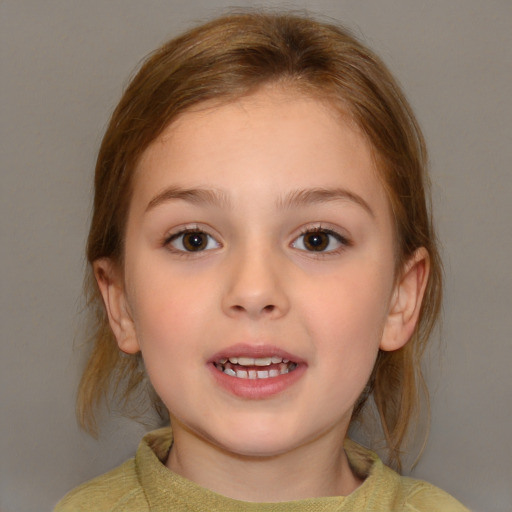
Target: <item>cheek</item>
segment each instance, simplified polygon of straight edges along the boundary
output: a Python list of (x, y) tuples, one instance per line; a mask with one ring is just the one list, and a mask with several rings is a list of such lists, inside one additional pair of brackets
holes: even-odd
[(366, 337), (375, 338), (381, 334), (387, 317), (392, 287), (392, 281), (383, 275), (379, 269), (361, 271), (351, 268), (339, 275), (332, 275), (327, 279), (319, 281), (312, 279), (307, 283), (302, 292), (304, 299), (302, 314), (310, 318), (320, 328), (331, 332), (330, 338), (350, 333), (367, 333)]
[(330, 371), (343, 375), (343, 382), (353, 382), (357, 386), (364, 385), (373, 367), (378, 351), (387, 317), (390, 292), (390, 280), (383, 279), (377, 270), (373, 275), (366, 272), (360, 273), (355, 270), (344, 275), (333, 278), (321, 286), (310, 283), (301, 314), (312, 337), (316, 342), (319, 363), (327, 365)]
[(137, 337), (144, 359), (150, 364), (150, 357), (158, 358), (160, 354), (172, 354), (173, 359), (183, 357), (201, 337), (201, 332), (208, 314), (212, 309), (212, 292), (208, 293), (208, 283), (203, 280), (199, 280), (180, 274), (162, 271), (162, 267), (148, 265), (144, 268), (134, 266), (130, 270), (131, 279), (128, 285), (130, 307)]
[(134, 321), (136, 334), (148, 376), (157, 393), (169, 408), (178, 401), (182, 392), (181, 383), (185, 382), (190, 372), (196, 372), (204, 364), (198, 342), (201, 338), (201, 328), (198, 324), (197, 317), (190, 308), (184, 307), (188, 302), (186, 296), (182, 293), (169, 293), (169, 289), (161, 284), (150, 290), (144, 290), (136, 295), (137, 299), (134, 305)]

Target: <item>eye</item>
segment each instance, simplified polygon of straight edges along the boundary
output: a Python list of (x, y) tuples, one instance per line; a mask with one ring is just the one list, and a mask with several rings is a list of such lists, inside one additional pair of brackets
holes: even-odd
[(174, 250), (184, 252), (199, 252), (214, 249), (220, 247), (220, 244), (210, 235), (205, 232), (198, 229), (186, 229), (170, 236), (166, 241), (166, 245), (170, 245)]
[(316, 228), (305, 231), (296, 239), (291, 244), (292, 247), (300, 250), (312, 252), (332, 252), (346, 246), (350, 245), (347, 239), (338, 233), (332, 230), (321, 228)]

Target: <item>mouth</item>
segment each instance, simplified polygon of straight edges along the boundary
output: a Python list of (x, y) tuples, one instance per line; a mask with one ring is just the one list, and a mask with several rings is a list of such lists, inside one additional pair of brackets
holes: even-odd
[(272, 398), (293, 389), (306, 373), (308, 366), (307, 361), (280, 348), (271, 345), (242, 343), (221, 350), (207, 362), (214, 378), (214, 382), (230, 394), (245, 400), (260, 400)]
[(297, 368), (298, 363), (282, 357), (278, 355), (271, 355), (273, 356), (259, 357), (235, 356), (220, 358), (213, 363), (216, 369), (228, 376), (239, 379), (259, 380), (262, 379), (272, 379), (292, 372)]

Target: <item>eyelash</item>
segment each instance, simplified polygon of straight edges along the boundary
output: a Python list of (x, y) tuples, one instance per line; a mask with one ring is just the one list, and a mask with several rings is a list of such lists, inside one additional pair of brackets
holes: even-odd
[[(339, 253), (352, 245), (352, 242), (344, 236), (334, 230), (319, 226), (312, 228), (307, 228), (302, 230), (299, 236), (294, 239), (290, 245), (291, 247), (318, 257), (323, 257)], [(196, 225), (195, 227), (188, 227), (170, 235), (165, 238), (162, 245), (174, 253), (180, 256), (188, 256), (202, 253), (202, 252), (221, 247), (221, 244), (211, 235)], [(313, 249), (308, 250), (304, 244), (304, 237), (317, 234), (328, 235), (327, 246), (321, 247), (317, 250)], [(198, 234), (206, 237), (206, 245), (198, 250), (187, 250), (184, 244), (184, 237), (191, 234)], [(332, 243), (333, 238), (339, 246), (333, 249), (326, 250)], [(181, 238), (181, 249), (172, 244)], [(302, 248), (298, 246), (298, 241), (302, 239)], [(216, 247), (210, 247), (212, 240), (216, 245)]]
[[(188, 256), (198, 254), (203, 252), (206, 250), (211, 250), (213, 247), (208, 247), (214, 240), (217, 249), (221, 244), (215, 240), (215, 238), (204, 230), (197, 226), (195, 227), (185, 228), (166, 237), (162, 244), (172, 252), (180, 256)], [(198, 250), (187, 250), (184, 245), (184, 237), (191, 234), (196, 234), (206, 236), (206, 246)], [(173, 242), (178, 241), (181, 237), (181, 246), (184, 248), (180, 248), (173, 246)]]
[[(307, 228), (301, 231), (300, 235), (292, 242), (291, 246), (300, 250), (318, 257), (325, 257), (329, 255), (333, 255), (338, 254), (347, 248), (352, 246), (352, 242), (347, 238), (334, 230), (319, 226), (312, 228)], [(297, 241), (309, 235), (313, 235), (316, 234), (321, 234), (326, 235), (332, 240), (328, 240), (327, 249), (331, 243), (333, 238), (339, 245), (336, 248), (328, 250), (323, 249), (319, 250), (310, 250), (299, 248), (297, 246)], [(304, 241), (302, 243), (304, 246)]]

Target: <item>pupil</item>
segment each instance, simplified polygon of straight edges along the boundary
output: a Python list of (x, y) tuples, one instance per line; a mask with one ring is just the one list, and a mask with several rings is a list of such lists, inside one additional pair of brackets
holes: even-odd
[(328, 237), (323, 233), (316, 233), (310, 234), (305, 238), (305, 244), (307, 248), (314, 251), (318, 251), (323, 250), (327, 247), (328, 243)]
[(192, 233), (185, 236), (184, 241), (184, 245), (187, 250), (193, 251), (202, 250), (206, 245), (206, 238), (204, 234), (200, 233)]

